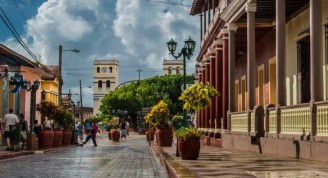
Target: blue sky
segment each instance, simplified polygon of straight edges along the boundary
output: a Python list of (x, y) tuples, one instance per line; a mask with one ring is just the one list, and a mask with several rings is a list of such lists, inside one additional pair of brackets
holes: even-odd
[[(199, 48), (199, 16), (189, 16), (190, 7), (186, 6), (172, 5), (166, 3), (182, 3), (186, 5), (191, 5), (192, 0), (157, 0), (164, 3), (156, 3), (151, 0), (9, 0), (0, 0), (0, 5), (16, 29), (33, 53), (40, 58), (41, 62), (45, 64), (58, 64), (58, 46), (62, 45), (64, 49), (79, 49), (81, 53), (63, 52), (63, 61), (64, 93), (70, 89), (72, 93), (79, 93), (79, 82), (81, 78), (83, 86), (93, 86), (93, 59), (108, 59), (117, 58), (120, 62), (120, 68), (119, 83), (131, 80), (139, 79), (137, 70), (140, 66), (142, 70), (141, 79), (157, 75), (162, 75), (162, 62), (164, 58), (173, 59), (169, 54), (165, 43), (172, 38), (178, 42), (178, 50), (182, 47), (184, 41), (190, 36), (196, 41), (196, 55)], [(32, 59), (23, 49), (1, 21), (0, 26), (0, 41), (12, 49)], [(84, 106), (93, 106), (92, 98), (93, 89), (84, 88)], [(191, 74), (194, 70), (195, 56), (188, 62), (187, 73)], [(74, 100), (78, 101), (78, 95)]]

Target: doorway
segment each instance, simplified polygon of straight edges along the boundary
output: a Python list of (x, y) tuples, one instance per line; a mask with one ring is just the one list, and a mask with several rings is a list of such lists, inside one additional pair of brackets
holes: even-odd
[(310, 92), (310, 36), (307, 36), (297, 42), (297, 55), (298, 65), (297, 63), (298, 71), (298, 99), (299, 103), (306, 103), (310, 102), (311, 97)]

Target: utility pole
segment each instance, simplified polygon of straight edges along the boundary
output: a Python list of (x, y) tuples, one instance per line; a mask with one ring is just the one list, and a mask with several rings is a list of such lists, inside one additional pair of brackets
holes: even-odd
[(139, 79), (138, 79), (140, 83), (140, 73), (144, 70), (142, 70), (139, 68), (140, 69), (136, 70), (139, 74)]
[(59, 45), (59, 67), (58, 71), (59, 75), (59, 82), (58, 97), (58, 105), (61, 106), (62, 104), (62, 87), (63, 83), (62, 74), (62, 45)]
[[(138, 122), (138, 132), (141, 132), (141, 127), (140, 129), (141, 126), (142, 112), (143, 103), (141, 103), (140, 116)], [(141, 71), (144, 71), (140, 69), (140, 66), (138, 70), (135, 70), (139, 73), (139, 77), (138, 82), (140, 86), (140, 75)]]

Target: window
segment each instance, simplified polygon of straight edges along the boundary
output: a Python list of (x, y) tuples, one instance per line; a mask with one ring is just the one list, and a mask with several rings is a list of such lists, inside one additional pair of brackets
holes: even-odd
[(97, 67), (97, 73), (100, 73), (100, 67)]
[(110, 81), (108, 79), (106, 82), (106, 88), (109, 89), (110, 87)]
[(112, 67), (109, 67), (109, 73), (112, 73)]
[(102, 81), (100, 79), (98, 82), (98, 87), (99, 89), (102, 88)]
[(168, 70), (168, 74), (171, 74), (172, 72), (172, 67), (169, 67)]
[(176, 70), (176, 74), (180, 74), (180, 67), (177, 67)]

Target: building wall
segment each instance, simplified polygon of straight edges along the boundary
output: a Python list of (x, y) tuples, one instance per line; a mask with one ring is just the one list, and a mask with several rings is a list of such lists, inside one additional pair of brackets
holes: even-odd
[[(300, 35), (310, 29), (309, 12), (309, 8), (291, 20), (286, 24), (286, 66), (289, 68), (286, 71), (286, 79), (287, 105), (293, 105), (298, 104), (297, 97), (297, 41), (300, 37)], [(328, 1), (322, 0), (322, 21), (328, 20), (328, 8), (323, 8), (328, 6)], [(322, 28), (322, 40), (323, 48), (325, 43), (324, 36), (324, 28)], [(324, 82), (326, 78), (323, 71)], [(321, 59), (325, 65), (324, 58)], [(323, 55), (325, 52), (323, 49), (322, 51)], [(323, 96), (326, 96), (325, 91)], [(325, 69), (323, 64), (323, 69)]]
[(59, 85), (58, 78), (53, 79), (55, 80), (42, 80), (41, 85), (41, 92), (43, 89), (46, 93), (45, 94), (45, 101), (49, 101), (55, 103), (55, 105), (58, 105), (58, 93)]
[[(275, 56), (275, 31), (276, 30), (272, 29), (258, 41), (256, 43), (256, 55), (255, 74), (256, 78), (255, 83), (256, 88), (255, 93), (256, 91), (255, 97), (257, 105), (258, 103), (258, 92), (259, 88), (258, 83), (258, 67), (262, 65), (263, 65), (264, 69), (264, 105), (265, 105), (269, 103), (269, 68), (269, 61), (271, 58)], [(241, 80), (243, 76), (246, 76), (246, 84), (247, 82), (247, 55), (246, 53), (238, 59), (236, 60), (235, 77), (235, 82), (237, 79), (239, 84), (238, 105), (239, 111), (242, 111), (242, 80)], [(248, 99), (247, 97), (246, 97), (245, 103), (247, 103)], [(245, 97), (246, 95), (247, 96), (247, 90), (246, 89)], [(247, 106), (244, 108), (247, 110)]]

